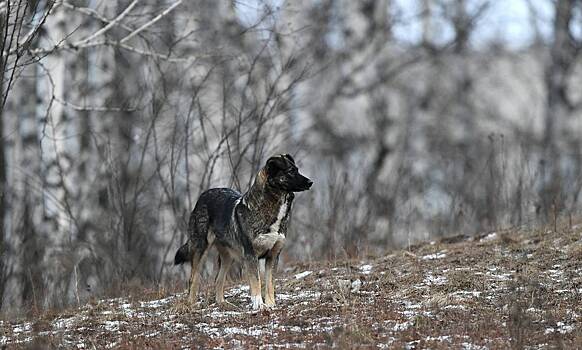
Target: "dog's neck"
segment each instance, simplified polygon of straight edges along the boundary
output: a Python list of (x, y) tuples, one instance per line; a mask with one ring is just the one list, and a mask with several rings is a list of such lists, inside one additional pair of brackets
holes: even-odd
[(249, 206), (249, 208), (262, 210), (267, 212), (264, 214), (275, 214), (279, 208), (287, 199), (293, 193), (272, 188), (273, 187), (267, 185), (267, 177), (266, 170), (262, 169), (257, 175), (252, 185), (249, 189), (243, 196), (243, 201), (245, 205)]
[(257, 175), (252, 185), (246, 193), (241, 197), (241, 204), (247, 207), (250, 211), (254, 213), (251, 225), (253, 227), (251, 236), (254, 237), (258, 234), (270, 232), (274, 232), (285, 235), (286, 229), (286, 223), (294, 196), (293, 192), (288, 192), (274, 188), (268, 184), (266, 170), (262, 169)]
[(253, 208), (260, 208), (274, 204), (280, 201), (285, 197), (286, 192), (271, 188), (267, 183), (267, 175), (265, 169), (261, 169), (257, 175), (253, 183), (247, 192), (244, 194), (243, 199), (245, 203)]

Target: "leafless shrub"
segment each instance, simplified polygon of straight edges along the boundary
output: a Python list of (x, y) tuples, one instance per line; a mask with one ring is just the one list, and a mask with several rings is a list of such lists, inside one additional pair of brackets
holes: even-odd
[[(479, 24), (494, 12), (494, 1), (422, 1), (422, 13), (407, 14), (398, 2), (383, 0), (360, 2), (259, 2), (254, 8), (239, 2), (195, 1), (118, 1), (97, 2), (0, 1), (1, 48), (5, 54), (0, 62), (3, 71), (0, 166), (0, 224), (4, 229), (1, 237), (0, 292), (4, 304), (43, 307), (57, 304), (80, 303), (114, 286), (115, 291), (128, 284), (173, 285), (185, 275), (185, 270), (171, 267), (173, 251), (184, 241), (188, 215), (199, 193), (209, 187), (228, 186), (244, 192), (267, 156), (277, 152), (291, 152), (315, 182), (314, 190), (297, 197), (285, 260), (355, 258), (401, 246), (411, 246), (417, 240), (450, 235), (462, 236), (530, 225), (549, 225), (556, 232), (566, 217), (570, 228), (579, 211), (582, 163), (576, 118), (580, 113), (579, 95), (574, 88), (579, 72), (579, 39), (570, 23), (578, 19), (579, 2), (554, 1), (556, 13), (551, 34), (546, 40), (537, 34), (535, 44), (517, 49), (498, 41), (479, 43)], [(402, 26), (418, 24), (422, 31), (419, 39), (399, 37)], [(445, 27), (448, 35), (436, 35)]]

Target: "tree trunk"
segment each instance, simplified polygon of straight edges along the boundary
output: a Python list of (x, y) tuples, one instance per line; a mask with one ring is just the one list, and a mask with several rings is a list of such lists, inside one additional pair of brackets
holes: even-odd
[(433, 41), (433, 37), (435, 29), (433, 21), (433, 0), (421, 0), (422, 4), (421, 22), (422, 24), (422, 40), (424, 44), (432, 44)]
[(545, 130), (543, 138), (543, 154), (541, 164), (541, 185), (539, 211), (544, 221), (561, 209), (564, 199), (561, 194), (560, 154), (557, 143), (559, 136), (559, 124), (564, 121), (568, 114), (567, 82), (571, 67), (574, 62), (575, 49), (572, 42), (569, 29), (575, 0), (560, 0), (555, 3), (554, 30), (549, 62), (546, 71), (547, 105), (545, 119)]
[[(4, 136), (4, 114), (2, 109), (0, 109), (0, 138), (1, 136), (0, 145), (0, 312), (3, 308), (4, 292), (6, 284), (6, 275), (5, 270), (7, 254), (6, 255), (5, 240), (6, 233), (5, 220), (6, 211), (5, 204), (6, 176), (5, 151), (5, 147), (4, 147), (6, 138)], [(0, 37), (4, 37), (5, 27), (5, 16), (0, 16)], [(3, 82), (4, 72), (2, 72), (2, 79), (0, 82), (0, 91), (4, 91)], [(0, 55), (0, 67), (4, 67), (4, 55)], [(5, 51), (3, 47), (1, 51)]]
[[(45, 281), (50, 285), (47, 290), (45, 305), (61, 304), (66, 296), (69, 283), (71, 267), (69, 263), (70, 244), (75, 240), (75, 220), (73, 213), (75, 207), (74, 198), (78, 190), (78, 183), (74, 182), (75, 159), (74, 155), (78, 154), (77, 133), (74, 114), (65, 109), (63, 102), (70, 100), (71, 80), (70, 54), (63, 50), (59, 50), (45, 57), (44, 62), (46, 73), (39, 82), (39, 96), (43, 96), (43, 106), (51, 106), (47, 111), (44, 132), (40, 141), (43, 157), (43, 175), (45, 182), (44, 204), (46, 209), (46, 217), (51, 233), (43, 263), (45, 270)], [(76, 26), (67, 15), (66, 10), (62, 5), (54, 8), (46, 22), (47, 46), (65, 39)]]

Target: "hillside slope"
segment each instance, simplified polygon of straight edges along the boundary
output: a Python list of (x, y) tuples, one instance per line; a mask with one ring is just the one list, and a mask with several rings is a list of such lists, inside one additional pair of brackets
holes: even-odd
[(48, 315), (32, 320), (18, 322), (5, 320), (0, 323), (0, 346), (10, 348), (36, 348), (57, 347), (74, 349), (93, 348), (256, 348), (336, 347), (341, 348), (460, 348), (469, 349), (517, 347), (550, 348), (563, 346), (571, 348), (582, 348), (582, 227), (576, 227), (557, 234), (549, 231), (493, 233), (477, 239), (452, 243), (429, 243), (367, 261), (355, 261), (297, 266), (281, 274), (278, 281), (277, 309), (255, 313), (248, 310), (248, 287), (231, 284), (226, 297), (240, 309), (220, 310), (210, 303), (191, 312), (186, 306), (183, 294), (158, 296), (139, 300), (124, 298), (104, 300), (56, 315)]

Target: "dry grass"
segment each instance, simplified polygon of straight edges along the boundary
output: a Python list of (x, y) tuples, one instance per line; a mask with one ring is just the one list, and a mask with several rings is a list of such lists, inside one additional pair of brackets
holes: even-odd
[[(363, 261), (298, 265), (284, 272), (278, 282), (278, 307), (272, 310), (254, 313), (249, 310), (248, 290), (234, 283), (228, 289), (227, 298), (241, 310), (221, 311), (207, 299), (212, 286), (208, 285), (202, 293), (205, 297), (198, 309), (190, 310), (183, 294), (162, 290), (150, 290), (134, 296), (92, 302), (80, 308), (58, 313), (48, 312), (27, 320), (4, 320), (0, 325), (0, 345), (10, 348), (79, 348), (168, 349), (188, 347), (265, 348), (291, 347), (350, 348), (402, 348), (409, 347), (438, 349), (457, 348), (582, 348), (582, 259), (581, 226), (558, 233), (541, 230), (526, 232), (516, 230), (487, 235), (471, 241), (451, 241), (416, 246), (407, 252), (398, 251), (384, 257)], [(297, 273), (312, 271), (309, 275), (296, 278)]]

